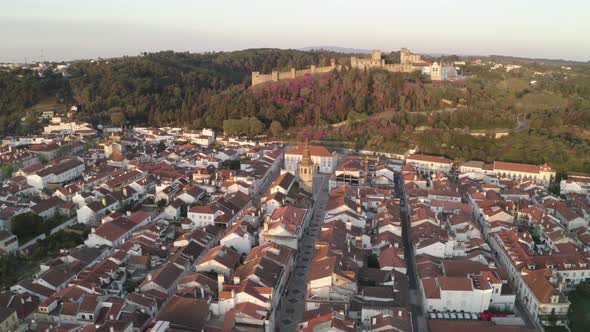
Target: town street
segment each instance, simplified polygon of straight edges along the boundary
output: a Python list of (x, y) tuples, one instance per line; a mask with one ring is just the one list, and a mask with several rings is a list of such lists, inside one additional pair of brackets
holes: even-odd
[(407, 274), (409, 281), (409, 302), (411, 306), (412, 320), (414, 331), (427, 331), (427, 321), (422, 309), (422, 298), (418, 284), (418, 275), (416, 269), (416, 264), (415, 255), (411, 239), (411, 228), (409, 214), (407, 208), (406, 198), (403, 189), (403, 184), (401, 175), (397, 172), (395, 175), (395, 184), (396, 196), (400, 197), (400, 203), (402, 223), (402, 233), (405, 251), (405, 255), (407, 267)]
[(290, 278), (287, 286), (285, 295), (281, 298), (275, 319), (281, 332), (290, 331), (295, 331), (298, 323), (302, 319), (305, 308), (304, 304), (306, 288), (306, 280), (308, 268), (314, 253), (315, 244), (321, 232), (321, 225), (324, 219), (326, 205), (328, 200), (328, 183), (329, 175), (316, 175), (314, 178), (314, 197), (315, 201), (313, 215), (308, 230), (306, 231), (300, 244), (300, 249), (296, 260), (295, 267)]

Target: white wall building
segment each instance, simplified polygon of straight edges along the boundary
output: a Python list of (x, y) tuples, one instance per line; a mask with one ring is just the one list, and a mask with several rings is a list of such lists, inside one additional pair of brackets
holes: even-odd
[(418, 154), (407, 156), (406, 163), (411, 165), (415, 168), (417, 172), (425, 174), (429, 174), (437, 172), (441, 172), (447, 174), (451, 171), (452, 167), (452, 160), (442, 157), (426, 155)]
[[(316, 172), (327, 174), (332, 174), (337, 166), (337, 157), (335, 153), (331, 153), (324, 146), (309, 146), (312, 161)], [(304, 146), (299, 146), (290, 150), (285, 153), (285, 169), (293, 174), (297, 174), (297, 173), (302, 157)]]

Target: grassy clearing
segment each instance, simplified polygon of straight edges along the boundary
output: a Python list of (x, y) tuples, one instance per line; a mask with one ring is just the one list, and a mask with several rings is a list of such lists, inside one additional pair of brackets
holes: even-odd
[(53, 97), (48, 97), (43, 99), (37, 103), (26, 110), (27, 113), (32, 112), (39, 113), (47, 111), (67, 111), (67, 106), (60, 102), (57, 98)]

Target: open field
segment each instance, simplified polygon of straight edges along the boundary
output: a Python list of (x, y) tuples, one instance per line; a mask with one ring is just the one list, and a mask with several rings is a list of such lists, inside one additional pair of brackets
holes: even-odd
[(47, 111), (63, 111), (67, 110), (67, 106), (60, 102), (57, 98), (53, 97), (48, 97), (41, 100), (37, 103), (26, 110), (27, 113), (31, 112), (40, 113)]

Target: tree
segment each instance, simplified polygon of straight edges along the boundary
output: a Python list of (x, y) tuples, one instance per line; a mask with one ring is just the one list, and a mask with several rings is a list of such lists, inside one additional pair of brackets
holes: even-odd
[(279, 137), (283, 132), (283, 128), (281, 124), (281, 123), (275, 120), (276, 121), (272, 121), (272, 122), (269, 129), (273, 137)]
[(240, 119), (232, 119), (224, 120), (223, 123), (224, 132), (228, 135), (247, 135), (251, 137), (259, 135), (263, 133), (265, 128), (264, 124), (258, 118), (254, 117), (244, 117)]
[(26, 213), (15, 216), (12, 220), (13, 233), (21, 240), (28, 239), (35, 237), (43, 232), (43, 225), (44, 221), (41, 217), (35, 214), (29, 213)]
[(116, 108), (117, 110), (114, 110), (114, 108), (109, 110), (110, 114), (111, 123), (115, 126), (121, 127), (125, 124), (127, 120), (125, 115), (122, 111), (118, 110), (119, 108)]
[(2, 178), (7, 178), (11, 177), (13, 172), (14, 172), (14, 168), (11, 164), (8, 164), (0, 166), (0, 174)]
[(265, 128), (264, 123), (261, 122), (258, 118), (254, 117), (250, 117), (248, 120), (248, 135), (252, 137), (255, 136), (259, 135), (263, 133)]
[(159, 153), (165, 150), (166, 149), (166, 145), (163, 141), (159, 141), (156, 147), (156, 151)]
[(167, 201), (164, 199), (162, 199), (157, 202), (157, 207), (159, 210), (163, 210), (166, 205), (167, 205)]

